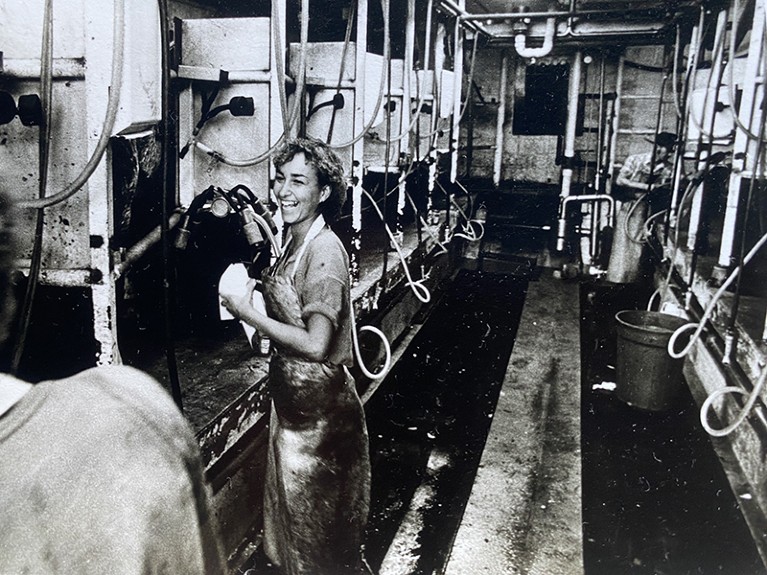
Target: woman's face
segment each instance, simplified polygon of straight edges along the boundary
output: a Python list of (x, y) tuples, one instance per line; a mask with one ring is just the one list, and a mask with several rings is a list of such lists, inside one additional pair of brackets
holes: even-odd
[(329, 196), (329, 188), (325, 186), (320, 188), (316, 169), (312, 165), (307, 163), (303, 152), (299, 152), (290, 160), (281, 166), (277, 167), (274, 188), (275, 195), (278, 200), (284, 222), (289, 225), (294, 226), (304, 223), (309, 227), (319, 213), (319, 205)]

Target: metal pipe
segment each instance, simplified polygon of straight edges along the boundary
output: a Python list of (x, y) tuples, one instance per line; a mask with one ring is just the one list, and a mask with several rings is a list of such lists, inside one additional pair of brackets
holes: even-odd
[[(755, 169), (756, 159), (753, 154), (749, 154), (750, 143), (748, 134), (737, 126), (733, 150), (732, 168), (728, 187), (727, 202), (721, 243), (717, 266), (725, 270), (730, 268), (733, 263), (732, 258), (735, 245), (736, 226), (740, 201), (741, 181), (745, 172), (751, 172), (752, 177), (756, 177)], [(760, 87), (764, 98), (764, 84), (757, 85), (765, 31), (765, 3), (761, 0), (757, 0), (751, 32), (748, 54), (743, 80), (743, 90), (739, 112), (741, 123), (751, 129), (763, 121), (762, 111), (755, 105), (758, 100), (756, 91)]]
[(470, 14), (466, 12), (465, 8), (457, 4), (451, 0), (441, 0), (438, 8), (446, 11), (457, 18), (459, 24), (464, 23), (462, 24), (476, 32), (481, 32), (488, 36), (493, 36), (484, 27), (474, 22), (469, 18)]
[(496, 135), (494, 158), (493, 182), (497, 189), (500, 185), (502, 170), (502, 164), (504, 141), (504, 129), (506, 109), (508, 71), (508, 51), (504, 48), (501, 53), (501, 65), (499, 87), (499, 103), (497, 112)]
[[(581, 16), (609, 16), (624, 17), (637, 14), (647, 16), (649, 20), (654, 15), (667, 13), (667, 9), (663, 8), (643, 8), (641, 9), (618, 9), (606, 10), (596, 9), (541, 12), (508, 12), (479, 14), (459, 13), (457, 17), (461, 21), (472, 22), (476, 21), (511, 20), (542, 18), (552, 17), (559, 18), (571, 18)], [(443, 0), (443, 4), (446, 4), (448, 0)]]
[(596, 153), (595, 180), (595, 191), (601, 192), (601, 185), (603, 165), (604, 143), (604, 99), (606, 77), (605, 72), (605, 57), (603, 53), (600, 58), (600, 81), (598, 111)]
[[(719, 90), (721, 86), (722, 68), (722, 60), (724, 56), (724, 40), (728, 19), (727, 10), (723, 10), (718, 13), (712, 58), (712, 65), (706, 86), (706, 91), (703, 101), (699, 128), (699, 144), (708, 144), (705, 151), (699, 150), (698, 170), (709, 170), (709, 158), (714, 141), (714, 129), (716, 118), (716, 109), (719, 102)], [(692, 251), (696, 248), (704, 195), (706, 186), (704, 178), (700, 183), (694, 193), (690, 210), (688, 229), (687, 244), (688, 249)], [(688, 113), (692, 116), (696, 113), (692, 105)]]
[[(450, 174), (450, 182), (454, 183), (457, 177), (458, 161), (458, 152), (460, 136), (461, 104), (463, 72), (463, 32), (460, 26), (455, 27), (453, 62), (453, 105), (450, 150), (451, 159)], [(459, 0), (462, 9), (465, 4), (465, 0)], [(471, 85), (466, 96), (471, 98)]]
[(577, 125), (578, 111), (582, 66), (581, 50), (577, 50), (574, 55), (573, 62), (569, 78), (568, 93), (568, 101), (567, 120), (565, 134), (564, 158), (563, 160), (561, 198), (566, 198), (570, 194), (573, 172), (573, 165), (575, 150), (575, 137)]
[[(364, 141), (361, 137), (353, 146), (352, 151), (351, 181), (352, 195), (351, 200), (352, 222), (352, 235), (350, 249), (350, 274), (352, 287), (358, 285), (360, 280), (361, 268), (362, 222), (362, 194), (363, 174)], [(365, 123), (365, 88), (367, 32), (368, 20), (368, 0), (357, 0), (356, 41), (356, 51), (355, 74), (356, 81), (354, 117), (354, 131), (361, 130)]]
[(553, 47), (553, 41), (556, 31), (556, 20), (554, 17), (546, 18), (546, 25), (542, 47), (533, 48), (527, 47), (526, 43), (527, 39), (526, 35), (521, 33), (514, 36), (514, 45), (517, 52), (521, 57), (528, 58), (536, 58), (543, 57), (549, 54)]
[[(162, 226), (160, 224), (132, 246), (126, 250), (125, 254), (120, 262), (115, 265), (113, 271), (113, 279), (117, 280), (138, 260), (146, 254), (148, 250), (158, 243), (162, 238)], [(180, 221), (184, 210), (177, 210), (169, 214), (167, 230), (172, 230)]]
[(623, 88), (622, 86), (625, 63), (625, 54), (621, 54), (619, 58), (616, 72), (615, 91), (616, 95), (613, 108), (611, 127), (611, 134), (608, 152), (607, 165), (607, 178), (605, 188), (606, 193), (611, 193), (613, 180), (612, 177), (615, 170), (615, 161), (617, 146), (617, 140), (620, 124), (621, 102)]
[(558, 222), (557, 241), (556, 250), (561, 252), (564, 248), (564, 244), (566, 228), (566, 216), (568, 204), (575, 202), (607, 202), (608, 206), (607, 220), (612, 223), (614, 212), (614, 206), (615, 200), (611, 195), (605, 194), (583, 194), (564, 197), (561, 202)]

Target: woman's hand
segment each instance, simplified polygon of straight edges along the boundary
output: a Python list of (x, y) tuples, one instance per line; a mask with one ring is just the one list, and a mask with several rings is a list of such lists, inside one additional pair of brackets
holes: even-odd
[(226, 309), (237, 319), (242, 319), (247, 315), (249, 316), (258, 311), (252, 305), (253, 294), (256, 286), (256, 279), (250, 279), (246, 285), (245, 292), (240, 294), (224, 293), (219, 294), (222, 306)]

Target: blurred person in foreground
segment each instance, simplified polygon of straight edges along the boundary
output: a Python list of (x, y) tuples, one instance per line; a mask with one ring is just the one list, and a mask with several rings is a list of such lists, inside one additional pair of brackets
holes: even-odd
[[(217, 575), (224, 572), (218, 533), (208, 506), (208, 495), (197, 443), (192, 430), (164, 388), (150, 376), (128, 366), (108, 366), (89, 369), (65, 379), (31, 384), (4, 373), (0, 374), (0, 574), (53, 573), (86, 575), (121, 574)], [(0, 196), (0, 342), (6, 342), (15, 313), (12, 278), (15, 256), (12, 207), (6, 197)]]

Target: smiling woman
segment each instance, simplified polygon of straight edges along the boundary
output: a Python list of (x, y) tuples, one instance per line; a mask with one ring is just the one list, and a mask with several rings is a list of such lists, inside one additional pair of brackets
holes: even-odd
[(368, 437), (362, 405), (347, 367), (352, 365), (352, 350), (348, 260), (345, 248), (327, 225), (337, 214), (345, 196), (346, 184), (339, 158), (322, 142), (311, 139), (299, 139), (287, 142), (274, 159), (277, 172), (275, 192), (289, 235), (279, 260), (261, 276), (266, 314), (258, 312), (250, 302), (257, 282), (252, 281), (244, 297), (222, 294), (222, 303), (236, 317), (250, 324), (275, 343), (269, 369), (269, 384), (273, 402), (269, 430), (269, 445), (264, 502), (264, 549), (270, 560), (286, 574), (355, 575), (368, 572), (361, 550), (368, 513), (370, 493), (370, 470)]

